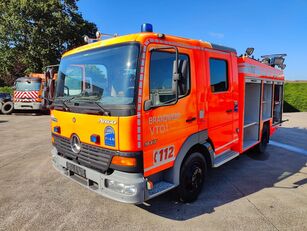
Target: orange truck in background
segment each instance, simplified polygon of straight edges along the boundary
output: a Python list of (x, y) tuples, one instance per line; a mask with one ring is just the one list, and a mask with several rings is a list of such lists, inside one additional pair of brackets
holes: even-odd
[(53, 70), (54, 66), (48, 66), (45, 73), (31, 73), (29, 76), (16, 79), (14, 86), (14, 95), (13, 99), (14, 105), (14, 111), (44, 111), (49, 110), (48, 107), (51, 103), (53, 98), (54, 92), (54, 86), (57, 75)]
[(143, 24), (141, 33), (133, 34), (102, 40), (101, 33), (97, 33), (97, 38), (94, 42), (67, 52), (63, 55), (59, 69), (54, 102), (51, 106), (52, 152), (52, 159), (54, 167), (65, 176), (106, 197), (126, 203), (141, 203), (175, 188), (180, 201), (189, 202), (196, 200), (202, 188), (209, 168), (216, 168), (242, 154), (253, 147), (256, 153), (263, 153), (273, 133), (282, 122), (284, 75), (284, 54), (264, 56), (262, 60), (255, 60), (251, 55), (254, 49), (247, 49), (245, 54), (238, 56), (235, 49), (198, 40), (188, 39), (160, 33), (154, 33), (150, 24)]

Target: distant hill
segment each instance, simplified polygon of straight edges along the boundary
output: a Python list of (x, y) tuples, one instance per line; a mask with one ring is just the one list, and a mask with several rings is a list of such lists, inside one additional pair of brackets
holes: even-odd
[(284, 96), (284, 112), (297, 112), (302, 111), (307, 112), (307, 80), (301, 80), (299, 81), (286, 81), (285, 85)]

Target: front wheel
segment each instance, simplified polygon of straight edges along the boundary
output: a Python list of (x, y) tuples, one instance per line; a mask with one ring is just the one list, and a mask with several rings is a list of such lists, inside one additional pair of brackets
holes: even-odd
[(204, 157), (201, 153), (197, 152), (193, 152), (190, 156), (189, 155), (182, 165), (180, 175), (180, 185), (179, 185), (177, 190), (179, 198), (181, 201), (186, 203), (195, 201), (200, 193), (207, 174), (207, 168), (206, 161)]
[(14, 106), (13, 102), (12, 102), (8, 101), (10, 102), (5, 102), (2, 106), (1, 110), (3, 114), (11, 114), (14, 108)]

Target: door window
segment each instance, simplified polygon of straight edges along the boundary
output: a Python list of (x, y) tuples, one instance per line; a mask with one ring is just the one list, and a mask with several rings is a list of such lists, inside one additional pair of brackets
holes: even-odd
[[(173, 94), (172, 89), (173, 64), (176, 59), (175, 57), (175, 53), (156, 51), (151, 52), (150, 69), (150, 98), (154, 101), (156, 105), (163, 104), (173, 101), (175, 98), (175, 94)], [(187, 61), (188, 65), (186, 73), (183, 73), (182, 77), (178, 83), (178, 94), (179, 98), (184, 96), (188, 94), (189, 90), (190, 79), (189, 68), (189, 59), (187, 55), (179, 54), (179, 70), (181, 64), (184, 60)]]
[(227, 91), (228, 89), (228, 68), (227, 61), (225, 60), (213, 58), (210, 58), (209, 63), (210, 61), (210, 79), (211, 91), (214, 92), (220, 92)]

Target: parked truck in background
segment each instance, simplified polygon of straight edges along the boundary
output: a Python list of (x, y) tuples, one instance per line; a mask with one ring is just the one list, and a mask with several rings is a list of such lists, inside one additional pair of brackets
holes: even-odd
[(208, 169), (218, 167), (254, 147), (258, 153), (264, 152), (270, 137), (282, 121), (282, 111), (284, 76), (282, 69), (285, 68), (283, 55), (275, 55), (256, 60), (250, 57), (253, 49), (248, 49), (244, 55), (238, 56), (235, 49), (206, 42), (153, 32), (151, 24), (144, 24), (140, 33), (116, 37), (104, 40), (99, 39), (95, 42), (70, 51), (63, 55), (58, 74), (55, 99), (52, 105), (51, 118), (52, 140), (52, 160), (56, 169), (69, 178), (106, 197), (128, 203), (140, 203), (176, 188), (180, 201), (189, 202), (195, 200), (203, 187)]
[(19, 111), (45, 112), (49, 110), (49, 106), (53, 98), (54, 90), (54, 86), (57, 74), (53, 71), (55, 66), (48, 66), (45, 73), (31, 73), (29, 76), (16, 79), (14, 86), (14, 95), (13, 99), (14, 105), (14, 110)]

